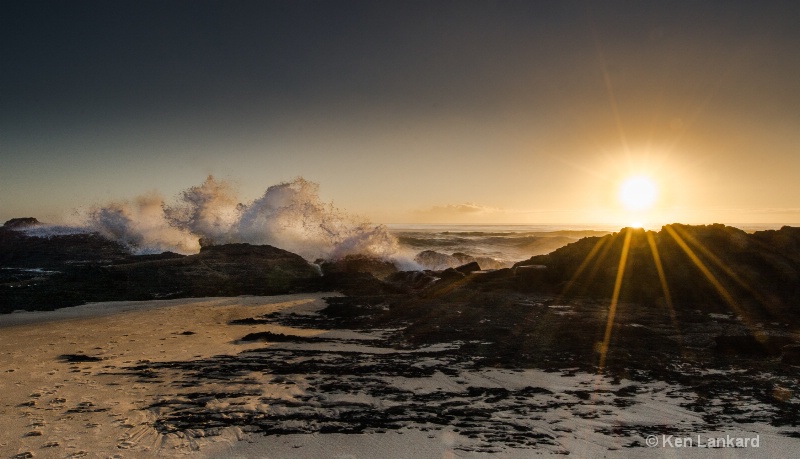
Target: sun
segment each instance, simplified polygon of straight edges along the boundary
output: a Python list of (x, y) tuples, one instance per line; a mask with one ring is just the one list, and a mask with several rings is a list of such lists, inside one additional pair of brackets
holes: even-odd
[(654, 181), (649, 177), (642, 175), (631, 176), (624, 180), (619, 190), (619, 199), (623, 206), (630, 211), (642, 211), (651, 208), (655, 202), (658, 196), (658, 190)]

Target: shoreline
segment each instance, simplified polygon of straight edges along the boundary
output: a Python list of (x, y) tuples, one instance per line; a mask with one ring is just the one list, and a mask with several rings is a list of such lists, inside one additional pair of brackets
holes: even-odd
[[(36, 457), (235, 457), (244, 458), (411, 457), (524, 458), (534, 454), (547, 457), (568, 453), (596, 457), (671, 457), (678, 453), (691, 457), (759, 457), (787, 455), (798, 443), (781, 428), (756, 419), (746, 424), (708, 422), (684, 403), (693, 393), (691, 388), (654, 379), (618, 379), (572, 369), (504, 368), (483, 367), (457, 342), (398, 348), (387, 345), (384, 329), (353, 330), (326, 326), (317, 313), (336, 292), (261, 297), (251, 296), (89, 304), (63, 310), (11, 314), (27, 320), (14, 324), (4, 323), (0, 354), (0, 389), (5, 394), (0, 409), (0, 456), (31, 453)], [(720, 448), (676, 447), (672, 438), (716, 438), (759, 436), (758, 448)], [(644, 441), (654, 434), (671, 440), (651, 449)]]
[(96, 456), (151, 457), (155, 449), (161, 454), (172, 449), (191, 451), (197, 442), (173, 435), (162, 435), (151, 429), (156, 416), (149, 406), (174, 390), (172, 381), (164, 381), (160, 384), (143, 384), (141, 376), (126, 369), (143, 362), (183, 359), (202, 359), (221, 354), (235, 355), (247, 349), (263, 346), (251, 343), (237, 343), (242, 328), (226, 326), (231, 320), (288, 309), (304, 315), (325, 305), (321, 297), (338, 295), (329, 293), (283, 295), (272, 297), (244, 297), (96, 303), (53, 311), (38, 311), (0, 316), (3, 338), (0, 342), (0, 389), (4, 394), (0, 407), (0, 456), (6, 457), (29, 452), (37, 457)]
[(236, 305), (243, 306), (268, 298), (279, 302), (286, 298), (288, 302), (293, 298), (298, 297), (339, 296), (337, 292), (321, 292), (317, 293), (305, 293), (265, 296), (253, 295), (244, 295), (229, 297), (202, 297), (159, 300), (140, 300), (93, 302), (80, 305), (64, 307), (52, 310), (16, 310), (10, 313), (0, 315), (0, 328), (39, 324), (69, 320), (98, 318), (130, 313), (155, 310), (177, 306), (188, 307), (201, 304), (205, 304), (211, 307)]

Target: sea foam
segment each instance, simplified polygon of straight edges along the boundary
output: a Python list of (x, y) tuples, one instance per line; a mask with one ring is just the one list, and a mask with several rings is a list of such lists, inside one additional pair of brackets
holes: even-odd
[(90, 209), (83, 223), (86, 227), (127, 246), (135, 253), (155, 253), (168, 250), (181, 253), (195, 253), (205, 244), (214, 245), (230, 243), (268, 244), (299, 254), (309, 260), (322, 259), (336, 259), (357, 253), (391, 260), (399, 248), (397, 240), (384, 225), (376, 225), (335, 208), (333, 204), (323, 202), (319, 196), (319, 187), (316, 183), (300, 178), (268, 187), (262, 196), (248, 203), (242, 203), (234, 189), (228, 182), (209, 176), (203, 183), (183, 191), (174, 202), (167, 202), (158, 194), (152, 193), (129, 200), (114, 202)]

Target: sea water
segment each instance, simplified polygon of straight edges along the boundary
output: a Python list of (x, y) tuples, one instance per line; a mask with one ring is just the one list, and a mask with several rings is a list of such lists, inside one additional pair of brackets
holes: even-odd
[[(300, 255), (311, 262), (321, 259), (332, 260), (354, 255), (374, 257), (394, 262), (401, 269), (442, 269), (476, 261), (485, 269), (505, 268), (536, 255), (546, 254), (582, 238), (602, 236), (620, 230), (621, 226), (558, 224), (543, 225), (385, 224), (369, 222), (320, 199), (318, 185), (299, 177), (291, 181), (269, 186), (261, 196), (252, 200), (242, 199), (230, 183), (209, 176), (204, 182), (183, 191), (173, 200), (167, 201), (156, 192), (89, 208), (71, 225), (36, 225), (20, 229), (34, 237), (56, 237), (79, 233), (97, 233), (126, 247), (134, 254), (148, 254), (169, 251), (185, 254), (197, 253), (204, 244), (246, 243), (271, 245)], [(740, 225), (744, 230), (773, 229), (774, 225)]]
[(519, 261), (525, 260), (533, 256), (549, 253), (563, 246), (585, 237), (602, 236), (618, 230), (621, 228), (592, 225), (445, 225), (391, 224), (387, 226), (390, 233), (397, 238), (399, 245), (399, 252), (406, 257), (410, 257), (424, 269), (443, 269), (457, 266), (471, 257), (480, 264), (483, 269), (494, 269), (508, 267)]

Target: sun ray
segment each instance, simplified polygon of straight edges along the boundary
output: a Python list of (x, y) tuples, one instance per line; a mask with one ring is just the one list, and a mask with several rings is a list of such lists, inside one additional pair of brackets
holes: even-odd
[(674, 320), (675, 320), (675, 313), (670, 291), (659, 252), (652, 232), (648, 231), (645, 232), (648, 244), (651, 250), (655, 264), (666, 303)]
[(695, 247), (717, 267), (721, 270), (737, 284), (748, 292), (758, 301), (765, 306), (769, 307), (771, 302), (766, 298), (756, 289), (743, 279), (717, 256), (701, 243), (695, 239), (692, 235), (683, 230), (679, 227), (674, 227), (675, 231), (679, 232), (686, 241)]
[(615, 282), (608, 314), (607, 322), (603, 340), (600, 346), (600, 357), (598, 367), (598, 375), (602, 374), (606, 359), (614, 323), (615, 316), (628, 256), (633, 230), (629, 228), (625, 228), (626, 233), (621, 253)]
[[(568, 295), (569, 291), (573, 288), (574, 284), (580, 276), (597, 254), (606, 244), (611, 238), (603, 237), (595, 244), (571, 278), (566, 284), (559, 297), (559, 300), (563, 300)], [(609, 245), (605, 250), (608, 250)]]
[[(607, 243), (603, 249), (598, 256), (596, 261), (589, 272), (586, 278), (587, 285), (593, 281), (602, 267), (604, 262), (613, 248), (613, 241), (612, 237), (609, 237), (608, 245)], [(619, 234), (623, 234), (621, 230)]]
[(596, 31), (592, 26), (592, 33), (595, 45), (599, 65), (603, 76), (603, 80), (607, 93), (617, 129), (619, 134), (621, 143), (626, 155), (630, 160), (630, 150), (621, 117), (615, 92), (614, 91), (610, 74), (608, 70), (605, 54)]
[(754, 329), (754, 325), (742, 307), (736, 301), (730, 293), (711, 271), (706, 265), (688, 245), (678, 232), (670, 224), (663, 227), (676, 242), (712, 285), (723, 299), (731, 308), (745, 323), (751, 330)]
[(645, 233), (653, 258), (664, 296), (664, 299), (673, 324), (677, 332), (677, 337), (679, 345), (682, 349), (682, 335), (680, 329), (680, 325), (677, 318), (670, 290), (655, 239), (652, 232), (646, 231)]

